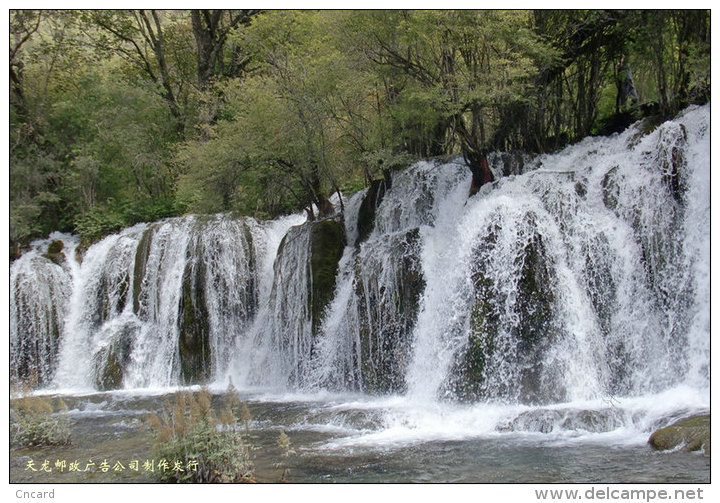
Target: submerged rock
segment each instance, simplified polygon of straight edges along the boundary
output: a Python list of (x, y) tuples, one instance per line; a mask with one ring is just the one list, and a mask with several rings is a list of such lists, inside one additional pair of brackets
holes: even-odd
[(649, 438), (648, 443), (654, 448), (658, 450), (670, 450), (679, 449), (685, 451), (701, 451), (708, 456), (710, 455), (710, 414), (699, 414), (679, 420), (668, 426), (655, 431)]
[(624, 422), (620, 412), (616, 409), (589, 410), (577, 409), (537, 409), (523, 412), (513, 419), (500, 424), (495, 428), (499, 431), (515, 431), (549, 433), (555, 431), (583, 431), (597, 433), (612, 431), (623, 426)]
[(550, 433), (557, 428), (563, 418), (563, 413), (556, 410), (541, 409), (539, 410), (525, 411), (512, 420), (506, 423), (498, 425), (496, 429), (499, 431), (518, 431), (529, 432)]

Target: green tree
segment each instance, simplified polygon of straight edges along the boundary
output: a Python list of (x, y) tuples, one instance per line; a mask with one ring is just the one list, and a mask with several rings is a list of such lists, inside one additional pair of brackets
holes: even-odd
[(188, 118), (188, 103), (192, 89), (188, 78), (192, 64), (188, 57), (190, 47), (188, 36), (182, 25), (186, 24), (186, 13), (173, 11), (139, 10), (95, 10), (80, 12), (86, 37), (98, 53), (121, 58), (133, 69), (140, 78), (148, 80), (155, 85), (158, 93), (165, 101), (175, 121), (178, 132), (183, 134)]
[[(357, 142), (358, 136), (352, 137), (350, 131), (357, 131), (365, 115), (363, 109), (370, 106), (369, 92), (349, 65), (346, 55), (334, 45), (332, 12), (264, 12), (236, 39), (257, 63), (258, 68), (254, 76), (230, 81), (221, 89), (227, 101), (225, 115), (229, 118), (218, 123), (207, 140), (186, 142), (176, 157), (182, 172), (179, 187), (181, 199), (190, 202), (190, 207), (224, 209), (258, 207), (256, 197), (268, 198), (261, 208), (272, 213), (288, 207), (280, 202), (292, 199), (295, 207), (305, 207), (311, 217), (315, 217), (314, 206), (322, 217), (333, 211), (327, 195), (336, 190), (357, 166), (349, 159), (363, 149), (350, 147)], [(255, 190), (259, 180), (262, 190)]]
[(394, 11), (362, 13), (369, 18), (363, 25), (367, 28), (359, 38), (366, 40), (361, 48), (376, 65), (404, 77), (394, 79), (402, 85), (394, 105), (398, 117), (404, 127), (415, 121), (423, 126), (414, 128), (419, 134), (421, 145), (428, 145), (417, 153), (424, 155), (452, 154), (458, 147), (474, 173), (482, 164), (491, 136), (500, 124), (503, 113), (508, 106), (528, 102), (534, 77), (539, 71), (538, 64), (552, 57), (552, 51), (530, 30), (530, 14), (525, 11)]
[[(710, 15), (708, 10), (424, 11), (287, 11), (219, 10), (171, 11), (146, 10), (90, 11), (15, 10), (10, 12), (10, 120), (11, 250), (53, 230), (75, 231), (92, 240), (128, 224), (187, 211), (212, 212), (234, 210), (265, 217), (305, 208), (311, 217), (329, 215), (331, 193), (356, 188), (417, 158), (463, 154), (472, 172), (475, 185), (486, 180), (485, 155), (489, 150), (547, 151), (595, 132), (618, 130), (648, 112), (669, 116), (688, 104), (709, 100)], [(622, 58), (631, 64), (639, 100), (637, 106), (620, 108), (618, 63)]]

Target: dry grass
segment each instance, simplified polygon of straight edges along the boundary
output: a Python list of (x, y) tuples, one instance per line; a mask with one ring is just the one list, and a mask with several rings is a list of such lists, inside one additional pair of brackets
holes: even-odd
[[(171, 482), (253, 482), (247, 422), (251, 419), (246, 405), (240, 400), (237, 392), (231, 383), (223, 397), (222, 406), (219, 410), (212, 408), (212, 394), (205, 388), (197, 392), (180, 392), (175, 394), (173, 402), (165, 401), (162, 412), (149, 415), (147, 423), (155, 432), (155, 453), (158, 459), (164, 459), (171, 463), (178, 461), (183, 468), (193, 465), (194, 469), (176, 470), (167, 470), (159, 473), (160, 479)], [(240, 427), (238, 418), (245, 423), (244, 433)]]
[(11, 399), (10, 410), (10, 438), (12, 447), (32, 447), (46, 445), (67, 445), (71, 443), (70, 426), (69, 420), (64, 412), (68, 409), (61, 397), (56, 399), (54, 407), (51, 398), (45, 397), (27, 396)]

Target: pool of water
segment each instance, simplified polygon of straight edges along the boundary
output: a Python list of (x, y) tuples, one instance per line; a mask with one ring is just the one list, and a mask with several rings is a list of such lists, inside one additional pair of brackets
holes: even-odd
[[(625, 409), (605, 404), (587, 404), (587, 409), (570, 406), (538, 408), (482, 405), (416, 404), (404, 397), (370, 398), (365, 396), (303, 395), (244, 393), (252, 418), (248, 425), (254, 448), (252, 454), (257, 482), (279, 482), (284, 470), (275, 465), (281, 461), (289, 470), (286, 481), (300, 483), (395, 483), (420, 482), (495, 483), (707, 483), (710, 479), (710, 458), (698, 453), (653, 451), (646, 442), (650, 432), (661, 421), (630, 406)], [(63, 395), (71, 425), (72, 446), (11, 449), (10, 482), (77, 483), (89, 482), (134, 483), (155, 481), (153, 474), (142, 463), (153, 460), (153, 436), (144, 421), (152, 411), (160, 411), (170, 394), (166, 391), (122, 392)], [(276, 442), (281, 430), (291, 439), (294, 452), (285, 460)], [(697, 411), (679, 408), (676, 415)], [(73, 462), (78, 470), (68, 470)]]

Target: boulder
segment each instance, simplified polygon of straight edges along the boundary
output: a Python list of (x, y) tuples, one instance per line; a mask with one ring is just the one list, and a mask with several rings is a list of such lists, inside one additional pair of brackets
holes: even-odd
[(678, 420), (668, 426), (655, 431), (650, 437), (648, 442), (654, 449), (663, 450), (701, 451), (708, 456), (710, 455), (710, 414), (698, 414)]
[(50, 243), (48, 247), (47, 251), (43, 256), (57, 265), (62, 266), (65, 261), (65, 255), (62, 251), (64, 247), (63, 242), (59, 240), (55, 240)]
[(118, 389), (123, 388), (124, 374), (125, 370), (129, 364), (132, 344), (132, 334), (133, 326), (128, 325), (121, 330), (111, 341), (110, 343), (100, 349), (95, 355), (93, 359), (95, 379), (95, 385), (98, 390), (103, 391)]
[(605, 205), (609, 210), (615, 211), (617, 207), (620, 194), (620, 187), (617, 179), (619, 166), (615, 166), (606, 172), (601, 182), (602, 190), (602, 198)]

